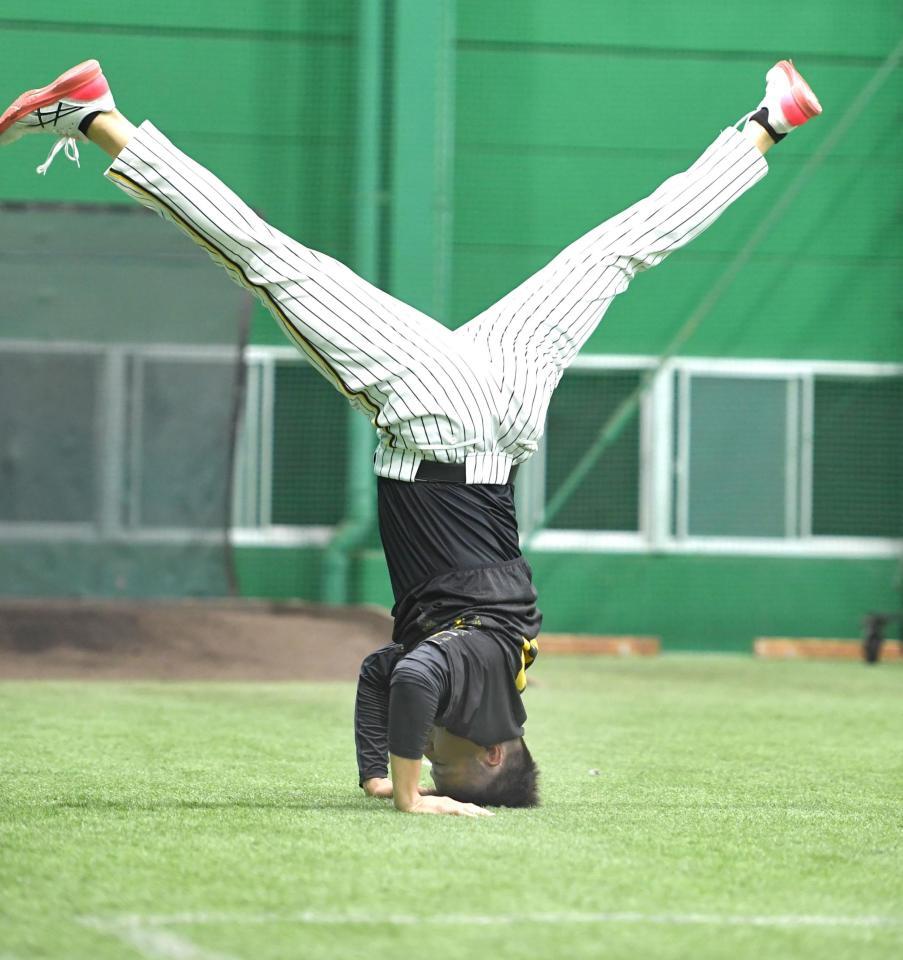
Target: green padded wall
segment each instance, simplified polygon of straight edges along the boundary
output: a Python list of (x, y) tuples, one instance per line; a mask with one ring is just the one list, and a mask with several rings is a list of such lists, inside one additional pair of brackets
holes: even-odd
[[(686, 4), (652, 0), (640, 5), (580, 0), (458, 0), (455, 55), (452, 234), (449, 324), (465, 321), (548, 260), (560, 247), (688, 164), (720, 129), (756, 105), (765, 66), (793, 54), (819, 91), (827, 116), (773, 151), (771, 175), (699, 242), (638, 282), (614, 307), (586, 349), (597, 352), (656, 354), (690, 314), (762, 216), (821, 143), (903, 34), (903, 9), (893, 4), (758, 3)], [(356, 1), (272, 0), (252, 3), (162, 1), (152, 6), (7, 0), (0, 15), (5, 42), (0, 85), (10, 91), (48, 79), (75, 59), (101, 58), (124, 110), (136, 121), (147, 117), (231, 184), (276, 226), (341, 259), (351, 259), (354, 225)], [(902, 244), (896, 215), (901, 181), (900, 72), (879, 92), (758, 249), (752, 261), (683, 349), (689, 355), (903, 361), (903, 341), (897, 308)], [(895, 604), (894, 561), (871, 561), (536, 554), (533, 558), (549, 629), (659, 632), (669, 645), (744, 648), (753, 634), (780, 629), (848, 636), (864, 608)], [(0, 154), (3, 198), (125, 202), (100, 176), (103, 159), (84, 150), (81, 172), (59, 159), (47, 179), (30, 173), (49, 145), (39, 140)], [(245, 590), (253, 595), (318, 596), (320, 580), (317, 552), (253, 549), (239, 555)], [(357, 598), (387, 602), (387, 582), (377, 554), (364, 553), (357, 568)], [(258, 310), (252, 334), (258, 343), (284, 343), (276, 326)]]
[[(47, 83), (63, 68), (84, 59), (99, 58), (110, 81), (119, 107), (134, 122), (150, 119), (177, 144), (213, 170), (275, 226), (341, 258), (348, 258), (352, 225), (352, 184), (354, 139), (354, 28), (357, 4), (350, 0), (270, 0), (252, 3), (162, 0), (151, 7), (83, 0), (76, 4), (55, 0), (37, 4), (8, 0), (0, 12), (0, 28), (4, 37), (4, 56), (0, 68), (0, 87), (15, 96), (23, 86)], [(48, 151), (49, 138), (31, 137), (4, 156), (3, 199), (132, 202), (98, 175), (106, 165), (98, 150), (82, 150), (82, 170), (58, 160), (46, 178), (37, 178), (32, 171)], [(258, 342), (285, 343), (279, 329), (260, 312), (253, 332)]]
[[(479, 312), (587, 229), (646, 194), (670, 174), (689, 165), (718, 131), (757, 105), (764, 70), (777, 59), (793, 54), (819, 92), (826, 116), (770, 154), (771, 175), (700, 240), (639, 281), (612, 309), (586, 349), (610, 353), (659, 353), (806, 160), (819, 146), (903, 34), (903, 8), (894, 4), (850, 5), (809, 0), (790, 5), (772, 0), (757, 4), (678, 4), (665, 0), (636, 4), (531, 0), (459, 0), (454, 305), (456, 321)], [(682, 351), (689, 355), (880, 360), (903, 359), (903, 338), (895, 308), (903, 243), (897, 213), (902, 130), (897, 117), (902, 88), (898, 73), (855, 120), (844, 140), (815, 172), (734, 285)]]

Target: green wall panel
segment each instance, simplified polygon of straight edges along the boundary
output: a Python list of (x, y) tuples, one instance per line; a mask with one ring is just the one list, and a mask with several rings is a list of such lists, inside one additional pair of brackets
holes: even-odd
[[(33, 31), (18, 32), (0, 67), (0, 87), (18, 93), (25, 82), (42, 83), (80, 57), (99, 56), (120, 107), (136, 124), (148, 116), (178, 145), (207, 165), (282, 230), (301, 233), (308, 244), (325, 247), (338, 256), (347, 255), (350, 220), (353, 125), (352, 66), (348, 49), (336, 45), (264, 43), (252, 40), (124, 36), (80, 32), (77, 38)], [(81, 170), (58, 159), (46, 178), (35, 177), (34, 166), (43, 159), (53, 142), (51, 138), (33, 136), (4, 153), (4, 198), (21, 199), (115, 202), (119, 193), (98, 177), (108, 162), (99, 151), (85, 145)], [(241, 80), (223, 91), (223, 73)]]
[[(678, 173), (695, 161), (697, 153), (685, 155), (665, 173), (660, 157), (639, 156), (610, 158), (527, 155), (512, 157), (471, 150), (459, 160), (459, 196), (465, 199), (456, 222), (456, 242), (507, 245), (523, 244), (565, 246), (591, 228), (652, 192), (671, 173)], [(757, 247), (758, 252), (792, 254), (808, 257), (840, 255), (866, 258), (871, 262), (903, 257), (903, 248), (893, 205), (888, 203), (888, 181), (893, 182), (900, 168), (888, 162), (872, 164), (873, 177), (865, 177), (853, 162), (836, 162), (819, 169), (767, 237)], [(738, 250), (796, 175), (799, 166), (774, 153), (768, 175), (691, 246), (696, 253)], [(702, 142), (698, 154), (709, 144)]]
[[(657, 154), (696, 148), (757, 105), (764, 88), (764, 74), (773, 62), (765, 55), (753, 63), (733, 60), (723, 63), (691, 58), (661, 60), (646, 56), (606, 54), (459, 48), (457, 62), (458, 139), (460, 145), (491, 144), (519, 152), (542, 152), (557, 148), (572, 153), (596, 149), (616, 155), (642, 150)], [(782, 142), (781, 155), (807, 155), (813, 152), (873, 75), (875, 67), (862, 65), (818, 64), (811, 69), (800, 62), (827, 112), (800, 137)], [(899, 135), (894, 122), (900, 89), (899, 79), (891, 79), (876, 94), (865, 111), (856, 114), (850, 136), (839, 141), (831, 155), (861, 156), (877, 150), (887, 158), (897, 155), (891, 142)]]
[(328, 37), (344, 37), (352, 24), (356, 0), (330, 0), (329, 4), (318, 0), (253, 0), (249, 2), (224, 2), (220, 0), (196, 0), (188, 5), (181, 0), (159, 0), (151, 6), (131, 4), (112, 4), (103, 0), (80, 0), (76, 5), (69, 0), (44, 0), (38, 5), (17, 0), (5, 3), (0, 25), (9, 31), (19, 24), (38, 22), (61, 31), (65, 27), (80, 30), (86, 25), (125, 28), (135, 32), (148, 33), (190, 28), (209, 33), (224, 33), (244, 31), (261, 31), (284, 37), (291, 40), (298, 31)]
[[(354, 3), (346, 2), (324, 5), (317, 3), (214, 4), (208, 0), (195, 6), (169, 2), (149, 10), (97, 3), (35, 5), (16, 2), (5, 6), (0, 25), (10, 39), (0, 69), (0, 88), (17, 94), (25, 84), (39, 85), (79, 59), (100, 58), (120, 108), (136, 123), (149, 116), (176, 144), (210, 168), (274, 226), (342, 260), (349, 260), (353, 227), (354, 113)], [(82, 147), (82, 169), (58, 159), (46, 179), (33, 173), (53, 143), (50, 137), (29, 137), (4, 154), (3, 198), (15, 200), (132, 203), (100, 176), (108, 161), (97, 149)], [(285, 343), (279, 327), (259, 308), (255, 310), (251, 338), (262, 343)], [(35, 21), (52, 21), (52, 27), (37, 26)]]
[[(791, 6), (779, 0), (759, 0), (753, 8), (740, 0), (689, 5), (668, 0), (646, 0), (641, 4), (617, 0), (517, 0), (459, 0), (458, 37), (467, 41), (524, 44), (614, 45), (641, 49), (658, 48), (664, 57), (690, 50), (707, 51), (726, 60), (754, 56), (782, 56), (806, 53), (834, 54), (844, 58), (881, 56), (888, 49), (888, 26), (903, 27), (903, 14), (891, 4), (882, 5), (879, 15), (853, 4), (825, 4), (824, 0), (801, 0)], [(773, 46), (779, 37), (782, 47)]]
[[(903, 360), (903, 335), (895, 308), (899, 300), (900, 264), (894, 260), (876, 264), (846, 262), (838, 257), (815, 263), (797, 260), (791, 274), (784, 257), (754, 257), (680, 352), (690, 355), (792, 359), (805, 358), (885, 362)], [(617, 298), (585, 348), (585, 352), (659, 354), (701, 301), (732, 257), (728, 253), (715, 257), (696, 254), (692, 248), (675, 254), (667, 263), (636, 278), (627, 293)], [(468, 247), (457, 251), (454, 314), (458, 321), (478, 314), (540, 267), (555, 253), (552, 249), (538, 255), (536, 249), (488, 248)]]
[[(686, 6), (657, 1), (643, 6), (588, 2), (512, 4), (463, 0), (459, 5), (457, 110), (458, 120), (453, 315), (458, 323), (486, 308), (581, 234), (654, 189), (665, 177), (686, 167), (717, 132), (758, 101), (764, 70), (778, 57), (793, 51), (819, 92), (827, 114), (769, 154), (771, 174), (708, 232), (661, 270), (641, 278), (615, 306), (587, 346), (588, 351), (656, 354), (663, 349), (822, 143), (870, 79), (903, 27), (901, 12), (887, 7), (851, 10), (832, 5), (830, 17), (815, 0), (791, 8), (771, 2), (741, 21), (739, 4), (710, 5), (691, 16)], [(687, 354), (877, 360), (903, 358), (903, 338), (897, 312), (899, 272), (903, 259), (895, 197), (903, 184), (900, 125), (896, 120), (902, 85), (898, 71), (852, 119), (849, 131), (820, 161), (793, 202), (757, 246), (755, 256), (682, 351)], [(780, 19), (782, 51), (772, 51), (774, 16)]]
[(285, 599), (317, 599), (319, 595), (321, 560), (322, 555), (320, 549), (239, 547), (235, 549), (236, 572), (243, 596), (258, 598)]
[[(18, 32), (0, 73), (3, 88), (17, 94), (24, 84), (49, 82), (56, 74), (79, 60), (94, 56), (100, 60), (120, 109), (136, 122), (149, 116), (196, 133), (228, 133), (238, 136), (265, 136), (285, 140), (315, 131), (319, 138), (349, 134), (347, 123), (350, 116), (349, 54), (346, 47), (313, 42), (265, 43), (255, 40), (194, 37), (115, 36), (80, 30), (75, 41), (68, 36), (33, 30)], [(224, 77), (235, 79), (224, 85)]]
[(391, 610), (393, 604), (393, 597), (383, 552), (380, 546), (359, 552), (356, 558), (354, 573), (354, 602), (375, 604)]
[(531, 557), (540, 594), (540, 605), (547, 613), (546, 630), (652, 634), (661, 636), (666, 649), (722, 649), (751, 650), (751, 641), (759, 635), (790, 636), (857, 637), (863, 614), (874, 609), (896, 609), (900, 598), (892, 586), (900, 564), (896, 561), (807, 560), (763, 558), (632, 556), (625, 557), (548, 554)]
[(228, 591), (224, 562), (225, 552), (222, 544), (159, 544), (137, 543), (99, 544), (69, 541), (47, 542), (6, 542), (0, 543), (0, 568), (3, 572), (3, 595), (9, 597), (96, 597), (145, 599), (212, 596), (223, 596)]

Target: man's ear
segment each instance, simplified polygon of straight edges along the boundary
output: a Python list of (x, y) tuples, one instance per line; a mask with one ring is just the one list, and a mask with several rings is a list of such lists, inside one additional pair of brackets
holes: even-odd
[(504, 751), (501, 744), (497, 744), (487, 748), (483, 759), (486, 765), (493, 767), (500, 765), (503, 761), (504, 757)]

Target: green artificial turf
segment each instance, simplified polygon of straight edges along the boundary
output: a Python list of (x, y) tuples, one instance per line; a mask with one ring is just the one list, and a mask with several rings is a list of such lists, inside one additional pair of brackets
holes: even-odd
[(534, 811), (504, 811), (486, 821), (395, 814), (388, 802), (364, 799), (356, 785), (351, 724), (351, 685), (0, 683), (0, 958), (179, 958), (183, 960), (372, 957), (483, 958), (887, 958), (903, 956), (901, 844), (901, 667), (893, 665), (756, 662), (746, 658), (674, 656), (656, 660), (540, 659), (528, 695), (528, 740), (543, 770), (544, 806)]

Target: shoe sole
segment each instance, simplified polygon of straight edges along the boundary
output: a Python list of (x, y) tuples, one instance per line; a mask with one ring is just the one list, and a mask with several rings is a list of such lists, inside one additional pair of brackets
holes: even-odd
[[(789, 92), (790, 104), (785, 97), (783, 105), (787, 119), (799, 125), (822, 113), (822, 108), (818, 99), (813, 90), (794, 66), (792, 61), (782, 60), (776, 66), (780, 68), (786, 76), (789, 84)], [(793, 106), (801, 116), (798, 120), (793, 115)]]
[(0, 135), (24, 116), (42, 107), (50, 105), (71, 94), (102, 76), (101, 66), (97, 60), (90, 60), (79, 64), (65, 72), (50, 84), (41, 88), (24, 92), (0, 116)]

